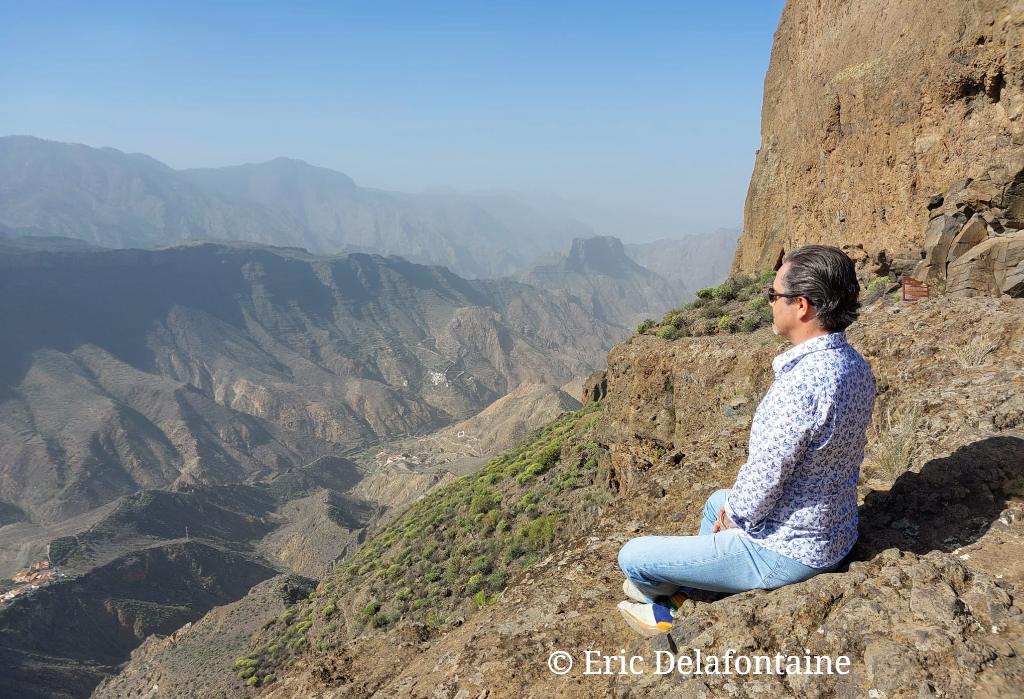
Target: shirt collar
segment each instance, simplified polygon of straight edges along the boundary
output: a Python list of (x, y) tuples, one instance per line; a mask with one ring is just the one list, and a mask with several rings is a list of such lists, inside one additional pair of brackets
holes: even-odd
[(845, 332), (835, 332), (824, 335), (816, 336), (790, 348), (776, 356), (772, 361), (772, 366), (776, 375), (789, 370), (804, 356), (809, 353), (822, 350), (839, 348), (848, 344)]

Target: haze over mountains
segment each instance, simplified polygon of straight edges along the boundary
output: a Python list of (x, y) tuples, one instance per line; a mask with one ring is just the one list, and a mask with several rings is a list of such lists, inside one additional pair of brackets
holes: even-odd
[(204, 169), (175, 170), (143, 154), (126, 154), (115, 149), (54, 142), (27, 136), (0, 137), (0, 231), (23, 236), (64, 236), (106, 247), (159, 247), (191, 240), (238, 240), (304, 248), (319, 255), (358, 251), (400, 255), (415, 262), (444, 265), (462, 277), (496, 277), (523, 271), (541, 254), (566, 250), (573, 238), (594, 236), (593, 228), (557, 211), (542, 208), (506, 193), (459, 194), (451, 192), (412, 194), (360, 187), (345, 174), (284, 157), (263, 163)]

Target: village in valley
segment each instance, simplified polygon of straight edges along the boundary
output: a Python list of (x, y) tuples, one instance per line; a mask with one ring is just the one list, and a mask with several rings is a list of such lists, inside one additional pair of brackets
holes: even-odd
[(54, 567), (51, 567), (49, 560), (41, 560), (18, 572), (7, 581), (2, 582), (7, 589), (0, 596), (0, 608), (18, 597), (55, 582), (65, 576)]

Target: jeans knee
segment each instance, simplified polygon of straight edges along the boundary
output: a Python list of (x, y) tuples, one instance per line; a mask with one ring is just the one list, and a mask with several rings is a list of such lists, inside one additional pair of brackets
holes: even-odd
[(628, 576), (635, 570), (637, 559), (637, 551), (639, 547), (639, 541), (646, 537), (641, 537), (628, 540), (620, 549), (618, 555), (618, 564), (623, 573)]

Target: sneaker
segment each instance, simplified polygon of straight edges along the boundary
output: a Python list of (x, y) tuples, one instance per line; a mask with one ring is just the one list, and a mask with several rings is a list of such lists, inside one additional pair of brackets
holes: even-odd
[(642, 604), (647, 604), (648, 600), (632, 581), (630, 578), (626, 578), (623, 583), (623, 592), (627, 598), (631, 599)]
[[(627, 598), (646, 605), (648, 602), (644, 595), (636, 586), (630, 578), (625, 578), (623, 584), (623, 592)], [(688, 599), (687, 595), (680, 590), (669, 596), (656, 596), (654, 601), (660, 601), (674, 611), (678, 609), (686, 599)]]
[(631, 628), (646, 637), (652, 637), (667, 632), (672, 628), (673, 618), (671, 612), (668, 607), (655, 603), (643, 603), (623, 601), (616, 605), (624, 619)]

